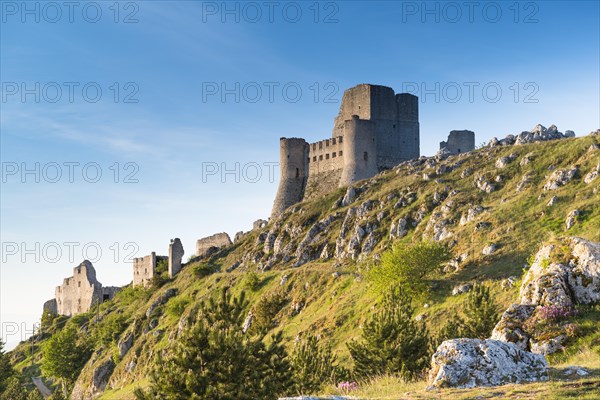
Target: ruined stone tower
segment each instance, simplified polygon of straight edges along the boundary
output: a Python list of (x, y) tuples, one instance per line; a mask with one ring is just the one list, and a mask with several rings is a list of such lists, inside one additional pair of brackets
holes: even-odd
[(305, 199), (315, 197), (328, 192), (335, 188), (348, 185), (360, 180), (370, 178), (382, 170), (391, 168), (403, 161), (416, 158), (420, 156), (419, 145), (418, 98), (410, 93), (395, 94), (393, 89), (388, 87), (368, 84), (361, 84), (345, 91), (339, 113), (334, 122), (332, 138), (309, 144), (302, 138), (280, 138), (280, 181), (271, 216), (276, 217), (288, 207)]
[(454, 130), (450, 132), (447, 141), (440, 142), (440, 150), (445, 149), (451, 154), (458, 154), (467, 152), (471, 151), (475, 149), (475, 132), (468, 130)]

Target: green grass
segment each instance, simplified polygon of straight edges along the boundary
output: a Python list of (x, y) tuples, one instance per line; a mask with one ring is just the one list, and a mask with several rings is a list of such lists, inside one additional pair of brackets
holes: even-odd
[[(448, 166), (462, 160), (462, 165), (438, 178), (440, 183), (422, 180), (422, 172), (404, 166), (383, 174), (348, 207), (334, 209), (334, 204), (345, 194), (346, 188), (340, 188), (319, 199), (306, 201), (295, 206), (296, 212), (285, 212), (278, 231), (281, 235), (285, 226), (302, 229), (295, 238), (287, 234), (283, 244), (298, 244), (313, 224), (331, 214), (338, 214), (327, 232), (321, 233), (312, 246), (319, 248), (328, 242), (332, 252), (347, 210), (372, 199), (376, 205), (364, 219), (373, 222), (380, 211), (388, 214), (375, 231), (380, 239), (373, 253), (379, 254), (391, 245), (388, 235), (391, 222), (401, 217), (412, 218), (420, 207), (427, 206), (427, 216), (402, 239), (401, 243), (413, 243), (421, 240), (433, 211), (440, 211), (432, 201), (435, 192), (458, 191), (452, 198), (455, 204), (446, 217), (455, 222), (448, 227), (454, 235), (444, 243), (453, 243), (452, 252), (455, 257), (465, 253), (469, 256), (457, 272), (441, 273), (432, 279), (432, 289), (427, 296), (415, 302), (415, 314), (426, 313), (426, 325), (433, 334), (439, 329), (439, 323), (460, 307), (464, 296), (451, 296), (455, 284), (484, 282), (491, 288), (501, 311), (517, 300), (518, 287), (501, 289), (501, 280), (513, 275), (521, 278), (523, 266), (541, 244), (561, 236), (576, 235), (600, 242), (600, 203), (594, 189), (600, 185), (600, 178), (586, 186), (581, 178), (598, 164), (600, 151), (588, 152), (589, 145), (600, 142), (596, 136), (558, 141), (480, 150), (444, 161)], [(291, 350), (298, 335), (315, 333), (332, 346), (342, 364), (351, 368), (347, 342), (360, 336), (362, 326), (380, 299), (365, 277), (367, 268), (374, 260), (315, 260), (297, 268), (293, 267), (294, 259), (287, 262), (280, 260), (268, 271), (260, 271), (251, 261), (228, 274), (227, 269), (247, 254), (256, 255), (264, 262), (269, 255), (262, 254), (263, 244), (256, 239), (273, 228), (273, 221), (266, 228), (248, 233), (239, 241), (206, 260), (186, 264), (179, 275), (157, 289), (125, 288), (111, 301), (100, 305), (100, 316), (121, 313), (129, 324), (124, 332), (135, 331), (134, 346), (117, 365), (111, 379), (115, 389), (106, 392), (101, 399), (128, 399), (136, 385), (145, 386), (153, 354), (168, 347), (182, 317), (193, 311), (198, 304), (227, 286), (235, 295), (244, 290), (251, 306), (266, 294), (282, 289), (289, 300), (277, 316), (279, 323), (272, 332), (283, 331), (285, 345)], [(590, 379), (573, 382), (553, 381), (549, 383), (465, 391), (425, 392), (425, 381), (406, 384), (392, 378), (380, 378), (363, 388), (358, 397), (423, 399), (428, 398), (496, 398), (558, 399), (573, 393), (585, 399), (598, 387), (597, 375)], [(584, 366), (596, 361), (600, 344), (599, 321), (595, 313), (578, 316), (582, 336), (573, 341), (565, 353), (550, 357), (551, 365), (560, 369), (571, 363)], [(559, 169), (579, 164), (580, 173), (571, 183), (547, 194), (542, 189), (552, 163)], [(26, 374), (39, 374), (40, 347), (47, 338), (36, 341), (33, 369), (28, 344), (21, 344), (12, 354), (17, 357), (16, 367)], [(158, 327), (146, 332), (150, 320), (144, 315), (150, 305), (169, 288), (176, 288), (179, 294), (156, 312)], [(486, 194), (475, 187), (474, 177), (478, 172), (492, 179), (500, 173), (504, 178), (494, 193)], [(460, 227), (458, 221), (471, 205), (482, 205), (486, 210), (477, 220)], [(405, 207), (393, 208), (398, 198), (386, 203), (388, 194), (404, 195), (410, 192), (417, 193), (416, 201)], [(567, 232), (564, 227), (565, 216), (574, 208), (583, 211), (575, 226)], [(495, 159), (512, 153), (519, 155), (506, 169), (495, 170)], [(255, 273), (261, 281), (255, 290), (247, 290), (245, 282), (249, 273)], [(483, 246), (491, 242), (499, 244), (499, 251), (489, 256), (482, 255)], [(521, 193), (515, 190), (525, 172), (531, 174), (531, 182)], [(113, 356), (114, 345), (99, 349), (98, 359)], [(519, 165), (522, 155), (535, 152), (536, 159), (526, 166)], [(208, 264), (215, 272), (202, 277), (194, 274)], [(305, 304), (299, 313), (292, 312), (291, 306), (295, 301)], [(550, 209), (545, 205), (553, 195), (558, 195), (559, 201)], [(480, 221), (488, 222), (491, 227), (475, 231), (475, 225)], [(464, 168), (473, 168), (474, 174), (461, 179)], [(82, 379), (89, 381), (92, 368), (85, 368)], [(135, 360), (137, 367), (129, 373), (126, 366)], [(282, 275), (288, 275), (288, 281), (280, 287)], [(89, 326), (94, 331), (96, 321)], [(335, 279), (334, 272), (342, 274)]]

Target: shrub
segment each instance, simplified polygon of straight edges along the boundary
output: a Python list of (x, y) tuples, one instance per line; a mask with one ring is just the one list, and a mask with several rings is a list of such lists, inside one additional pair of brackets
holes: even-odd
[(121, 334), (127, 328), (127, 318), (123, 314), (111, 313), (112, 314), (105, 315), (102, 321), (95, 325), (95, 330), (94, 335), (96, 343), (101, 348), (116, 342)]
[(193, 271), (196, 277), (201, 278), (205, 277), (214, 273), (218, 270), (217, 269), (213, 264), (205, 263), (201, 263), (203, 264), (199, 264), (194, 267)]
[(285, 350), (281, 343), (281, 334), (271, 338), (269, 346), (264, 344), (264, 336), (248, 337), (242, 332), (242, 325), (248, 304), (243, 293), (237, 298), (233, 298), (224, 291), (218, 300), (211, 299), (208, 303), (201, 303), (196, 321), (184, 331), (180, 339), (162, 356), (160, 351), (154, 361), (148, 390), (135, 389), (136, 398), (145, 400), (156, 399), (204, 399), (208, 400), (227, 399), (249, 400), (275, 398), (283, 394), (290, 385), (290, 369)]
[(287, 299), (284, 293), (280, 291), (275, 292), (262, 296), (256, 304), (253, 310), (253, 317), (252, 330), (263, 334), (269, 331), (275, 326), (275, 318), (276, 316), (286, 303)]
[(166, 313), (174, 317), (177, 317), (182, 315), (188, 305), (189, 305), (191, 301), (188, 297), (181, 296), (170, 299), (166, 306)]
[(446, 321), (442, 326), (432, 341), (432, 351), (435, 352), (441, 343), (447, 340), (463, 337), (464, 320), (454, 311), (446, 320)]
[(384, 293), (393, 287), (400, 287), (406, 293), (416, 296), (424, 293), (428, 287), (428, 283), (426, 280), (431, 274), (440, 269), (441, 265), (450, 259), (450, 254), (446, 247), (438, 243), (432, 242), (422, 242), (417, 244), (407, 245), (395, 244), (391, 249), (383, 253), (380, 262), (369, 271), (368, 277), (375, 287), (380, 293)]
[(297, 344), (290, 358), (290, 363), (292, 368), (294, 381), (295, 390), (297, 394), (317, 394), (322, 389), (324, 385), (335, 382), (336, 374), (335, 358), (330, 347), (321, 346), (318, 341), (317, 337), (313, 335), (309, 335), (308, 337)]
[(260, 278), (256, 272), (248, 272), (245, 277), (244, 282), (244, 287), (248, 290), (252, 291), (253, 292), (257, 291), (260, 287), (262, 282)]
[(428, 367), (429, 361), (429, 334), (423, 322), (418, 323), (413, 318), (413, 310), (410, 297), (400, 288), (395, 288), (385, 296), (379, 311), (370, 318), (364, 325), (361, 342), (352, 341), (347, 344), (354, 363), (354, 372), (356, 376), (361, 378), (391, 374), (396, 374), (405, 379), (411, 379)]
[(11, 376), (14, 374), (13, 369), (8, 356), (4, 353), (4, 343), (0, 337), (0, 393), (2, 393), (5, 389)]

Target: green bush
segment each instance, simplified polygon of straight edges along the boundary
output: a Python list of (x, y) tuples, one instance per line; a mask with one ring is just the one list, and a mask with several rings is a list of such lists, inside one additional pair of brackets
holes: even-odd
[(385, 296), (378, 312), (371, 316), (364, 326), (360, 342), (352, 341), (347, 344), (354, 363), (354, 374), (359, 378), (364, 378), (383, 375), (398, 375), (405, 379), (410, 379), (415, 377), (429, 366), (429, 335), (424, 323), (419, 323), (414, 320), (410, 297), (400, 288), (394, 288)]
[(245, 275), (244, 282), (244, 287), (248, 290), (249, 290), (253, 292), (257, 291), (260, 287), (262, 282), (259, 276), (256, 272), (249, 272)]
[(287, 299), (286, 295), (282, 291), (277, 291), (270, 294), (267, 294), (261, 297), (256, 304), (253, 310), (253, 322), (251, 327), (252, 331), (264, 334), (270, 330), (275, 326), (275, 318), (276, 316), (286, 303)]
[(203, 263), (196, 265), (193, 269), (194, 275), (199, 278), (202, 278), (210, 275), (216, 272), (217, 270), (216, 266), (212, 264), (208, 263)]
[(427, 278), (440, 269), (442, 264), (450, 259), (450, 254), (447, 248), (441, 244), (433, 242), (422, 242), (417, 244), (405, 245), (395, 244), (392, 248), (382, 254), (380, 262), (369, 270), (368, 277), (376, 290), (380, 293), (385, 293), (391, 288), (396, 287), (400, 287), (404, 292), (413, 296), (418, 296), (427, 291), (428, 287)]
[(218, 300), (211, 299), (208, 303), (202, 303), (195, 323), (186, 329), (181, 337), (163, 357), (160, 351), (155, 360), (150, 379), (150, 388), (146, 391), (137, 388), (134, 395), (139, 399), (190, 399), (223, 400), (234, 399), (247, 400), (276, 398), (284, 394), (289, 387), (291, 374), (286, 352), (281, 343), (281, 334), (272, 338), (269, 345), (265, 345), (263, 336), (247, 337), (242, 331), (242, 326), (247, 310), (248, 304), (243, 294), (235, 299), (224, 291)]
[(4, 343), (0, 337), (0, 393), (2, 393), (6, 388), (8, 384), (9, 379), (13, 376), (14, 372), (8, 356), (4, 353)]
[(93, 326), (95, 341), (98, 347), (104, 347), (113, 343), (116, 343), (118, 339), (127, 326), (127, 318), (122, 314), (112, 313), (104, 316), (101, 322)]
[(186, 308), (191, 302), (190, 298), (183, 296), (179, 296), (170, 299), (166, 306), (166, 313), (174, 317), (178, 317), (182, 315)]

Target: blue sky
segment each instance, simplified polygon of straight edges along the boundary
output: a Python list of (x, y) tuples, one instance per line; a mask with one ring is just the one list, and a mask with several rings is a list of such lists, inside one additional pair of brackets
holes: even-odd
[[(421, 154), (432, 155), (451, 129), (474, 129), (477, 143), (530, 129), (538, 123), (574, 130), (580, 136), (600, 127), (600, 38), (598, 1), (476, 2), (471, 16), (463, 2), (397, 2), (357, 1), (325, 2), (278, 2), (271, 14), (264, 2), (228, 2), (225, 10), (222, 2), (170, 1), (119, 2), (118, 15), (113, 1), (77, 2), (71, 17), (67, 8), (33, 2), (2, 1), (0, 30), (2, 187), (1, 192), (1, 239), (3, 247), (0, 288), (2, 335), (12, 343), (40, 317), (42, 302), (53, 297), (54, 290), (82, 259), (84, 247), (103, 251), (95, 264), (99, 280), (106, 285), (129, 284), (132, 274), (127, 255), (166, 254), (170, 238), (181, 237), (188, 257), (194, 250), (195, 239), (217, 232), (248, 230), (255, 219), (268, 217), (277, 186), (278, 172), (269, 178), (269, 165), (278, 161), (278, 138), (298, 136), (314, 141), (330, 136), (343, 90), (360, 83), (376, 83), (420, 95)], [(237, 162), (239, 174), (203, 176), (213, 166), (234, 170)], [(34, 170), (39, 163), (40, 183), (33, 173), (21, 177), (22, 167)], [(53, 183), (58, 164), (63, 177)], [(68, 179), (69, 164), (75, 169), (72, 182)], [(230, 91), (222, 99), (221, 85)], [(74, 248), (74, 259), (69, 261), (69, 248)], [(8, 334), (17, 324), (20, 334)], [(93, 183), (97, 169), (103, 174)], [(256, 9), (263, 13), (255, 23)], [(258, 164), (262, 176), (255, 179)], [(58, 246), (63, 257), (55, 257)]]

